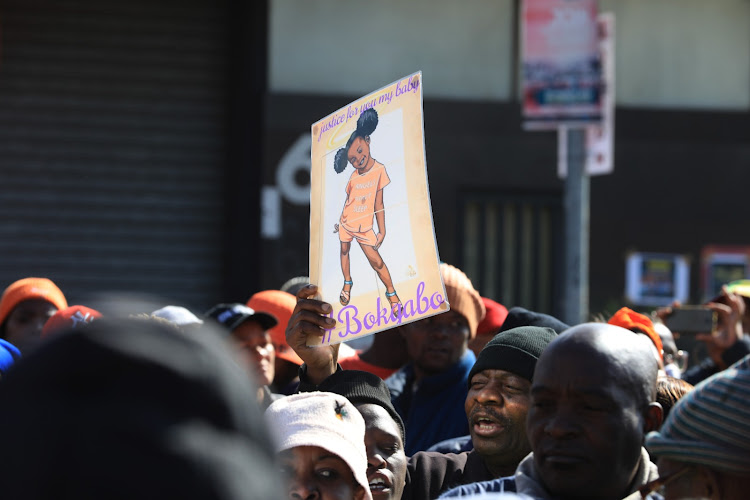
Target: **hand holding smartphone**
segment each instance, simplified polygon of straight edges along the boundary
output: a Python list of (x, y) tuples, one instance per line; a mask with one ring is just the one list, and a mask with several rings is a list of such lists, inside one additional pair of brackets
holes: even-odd
[(716, 329), (717, 325), (717, 313), (713, 310), (704, 306), (681, 306), (683, 307), (673, 309), (671, 313), (664, 318), (664, 323), (670, 330), (684, 335), (709, 334), (713, 333)]

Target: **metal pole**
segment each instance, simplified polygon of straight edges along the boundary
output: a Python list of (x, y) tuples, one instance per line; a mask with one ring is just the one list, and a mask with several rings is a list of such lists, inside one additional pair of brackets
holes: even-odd
[(588, 272), (589, 262), (589, 230), (590, 188), (589, 177), (585, 170), (585, 130), (581, 128), (571, 128), (566, 131), (567, 151), (567, 174), (565, 185), (564, 205), (565, 211), (565, 281), (564, 285), (565, 300), (565, 321), (572, 326), (586, 320), (588, 315), (589, 297)]

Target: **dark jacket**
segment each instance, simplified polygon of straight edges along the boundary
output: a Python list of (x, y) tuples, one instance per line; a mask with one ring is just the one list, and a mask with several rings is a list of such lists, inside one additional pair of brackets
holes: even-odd
[(468, 434), (469, 429), (464, 407), (468, 389), (468, 375), (476, 359), (473, 351), (467, 350), (460, 360), (445, 372), (425, 378), (416, 387), (413, 363), (408, 363), (385, 381), (390, 391), (394, 407), (403, 420), (406, 428), (406, 454), (410, 455), (425, 450), (434, 444), (443, 440)]
[[(721, 371), (714, 361), (710, 357), (705, 359), (699, 364), (692, 367), (682, 374), (682, 379), (691, 384), (695, 385), (705, 379)], [(730, 366), (744, 357), (745, 355), (750, 354), (750, 335), (746, 334), (743, 338), (737, 341), (729, 348), (722, 353), (722, 359), (726, 366)]]
[(460, 485), (493, 479), (494, 477), (487, 468), (476, 450), (457, 454), (450, 453), (446, 454), (432, 452), (418, 452), (408, 460), (406, 485), (401, 500), (432, 500), (436, 498), (443, 492)]

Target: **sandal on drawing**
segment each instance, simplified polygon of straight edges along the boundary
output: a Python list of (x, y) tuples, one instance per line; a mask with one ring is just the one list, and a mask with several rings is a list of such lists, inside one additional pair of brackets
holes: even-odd
[[(399, 317), (401, 312), (402, 306), (401, 302), (397, 295), (395, 290), (392, 292), (386, 292), (385, 294), (391, 304), (391, 312), (394, 317)], [(395, 302), (393, 299), (395, 296)]]
[[(345, 280), (344, 285), (340, 294), (340, 303), (344, 306), (348, 305), (350, 300), (350, 295), (351, 289), (353, 285), (353, 281)], [(350, 286), (348, 290), (346, 290), (346, 285)]]

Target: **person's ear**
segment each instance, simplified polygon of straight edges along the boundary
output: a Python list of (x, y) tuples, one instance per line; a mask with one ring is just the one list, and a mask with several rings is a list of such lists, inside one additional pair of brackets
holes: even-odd
[(646, 411), (644, 425), (644, 434), (653, 431), (658, 431), (663, 422), (664, 415), (662, 406), (657, 402), (651, 402)]

